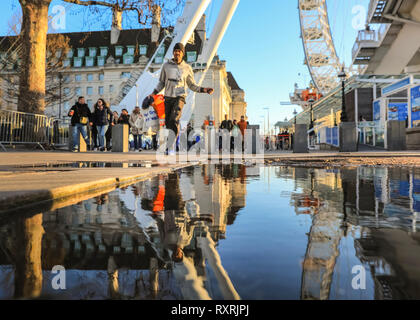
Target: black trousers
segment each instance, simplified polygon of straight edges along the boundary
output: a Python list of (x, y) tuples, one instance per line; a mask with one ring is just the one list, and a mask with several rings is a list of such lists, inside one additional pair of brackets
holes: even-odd
[(179, 133), (179, 121), (182, 114), (182, 110), (185, 104), (185, 99), (182, 97), (173, 98), (171, 97), (165, 97), (165, 121), (166, 129), (171, 130), (175, 133), (175, 141), (168, 141), (168, 146), (173, 146)]

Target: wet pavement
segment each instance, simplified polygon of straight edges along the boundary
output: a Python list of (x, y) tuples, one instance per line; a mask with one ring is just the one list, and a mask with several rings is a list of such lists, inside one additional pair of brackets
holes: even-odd
[[(183, 168), (175, 172), (163, 174), (127, 187), (96, 194), (81, 201), (75, 197), (67, 206), (53, 210), (43, 205), (0, 216), (0, 298), (93, 299), (379, 299), (420, 299), (420, 252), (418, 214), (420, 210), (420, 170), (416, 168), (357, 166), (345, 168), (321, 168), (228, 164), (213, 164)], [(65, 289), (57, 288), (57, 274), (51, 270), (63, 265), (65, 272)]]

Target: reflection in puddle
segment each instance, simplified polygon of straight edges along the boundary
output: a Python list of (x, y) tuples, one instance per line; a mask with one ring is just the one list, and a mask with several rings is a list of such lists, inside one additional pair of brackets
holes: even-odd
[(17, 169), (39, 169), (37, 170), (46, 169), (57, 169), (64, 168), (62, 169), (83, 168), (138, 168), (143, 167), (147, 168), (160, 166), (160, 164), (152, 161), (142, 160), (144, 161), (118, 162), (112, 162), (90, 161), (62, 162), (44, 163), (29, 164), (13, 166), (12, 167), (8, 166), (3, 167), (4, 170)]
[[(195, 166), (154, 178), (56, 210), (15, 215), (0, 225), (0, 298), (97, 299), (395, 299), (420, 297), (420, 265), (417, 214), (420, 210), (420, 171), (415, 169), (362, 167), (332, 170), (291, 167), (265, 167), (230, 164)], [(53, 266), (63, 266), (65, 270), (65, 290), (53, 289), (58, 279)], [(356, 271), (366, 270), (363, 286), (354, 287)]]

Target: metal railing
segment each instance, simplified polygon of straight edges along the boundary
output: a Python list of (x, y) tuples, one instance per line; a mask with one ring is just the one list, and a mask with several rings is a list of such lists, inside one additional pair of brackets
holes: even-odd
[(376, 48), (380, 46), (391, 25), (389, 24), (382, 24), (379, 28), (375, 30), (361, 30), (359, 31), (355, 42), (352, 49), (352, 57), (353, 61), (358, 57), (359, 51), (363, 48)]
[(69, 121), (50, 118), (44, 115), (43, 115), (6, 110), (0, 110), (0, 146), (5, 152), (6, 150), (5, 146), (12, 146), (21, 144), (26, 145), (34, 145), (39, 146), (44, 151), (46, 146), (50, 148), (64, 146), (68, 143), (69, 133)]

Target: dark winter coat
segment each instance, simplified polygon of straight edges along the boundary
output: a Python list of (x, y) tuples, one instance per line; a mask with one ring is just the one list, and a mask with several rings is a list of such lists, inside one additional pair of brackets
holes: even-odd
[(92, 115), (92, 121), (95, 126), (103, 126), (108, 125), (112, 122), (113, 118), (113, 114), (112, 113), (108, 107), (105, 107), (101, 110), (98, 108), (97, 107)]
[(89, 109), (87, 104), (80, 104), (77, 102), (69, 111), (68, 116), (70, 116), (70, 113), (73, 109), (74, 113), (72, 117), (71, 115), (71, 125), (73, 126), (78, 123), (80, 123), (80, 118), (83, 117), (87, 117), (88, 119), (88, 123), (91, 122), (92, 116), (90, 109)]
[(128, 124), (130, 127), (129, 119), (129, 115), (127, 115), (121, 114), (118, 120), (118, 124)]

